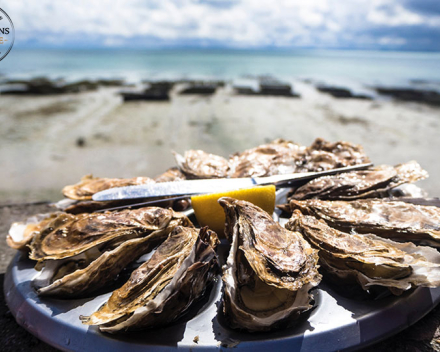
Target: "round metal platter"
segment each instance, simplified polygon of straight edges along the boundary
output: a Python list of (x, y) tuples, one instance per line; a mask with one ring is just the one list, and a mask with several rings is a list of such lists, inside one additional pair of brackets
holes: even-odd
[[(110, 293), (84, 299), (68, 300), (41, 298), (37, 296), (30, 281), (38, 274), (32, 261), (18, 253), (11, 263), (6, 273), (4, 286), (6, 301), (17, 322), (38, 338), (59, 349), (69, 351), (117, 351), (121, 350), (140, 351), (163, 351), (175, 349), (188, 350), (214, 350), (230, 348), (241, 350), (259, 351), (268, 349), (296, 351), (320, 351), (353, 350), (387, 337), (409, 326), (421, 318), (440, 302), (440, 289), (419, 288), (405, 293), (399, 297), (389, 296), (377, 300), (367, 299), (361, 300), (348, 298), (336, 292), (324, 282), (312, 291), (315, 298), (315, 307), (301, 318), (295, 327), (271, 333), (244, 333), (229, 329), (223, 320), (221, 308), (221, 278), (208, 290), (206, 297), (194, 305), (187, 314), (178, 321), (167, 327), (123, 335), (112, 335), (101, 333), (98, 328), (84, 325), (79, 320), (79, 315), (90, 315), (106, 301)], [(221, 244), (220, 249), (220, 257), (224, 259), (228, 249), (226, 244)]]

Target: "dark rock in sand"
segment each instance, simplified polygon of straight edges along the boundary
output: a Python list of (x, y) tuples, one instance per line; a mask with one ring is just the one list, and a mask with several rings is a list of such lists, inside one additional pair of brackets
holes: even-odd
[(430, 104), (428, 105), (440, 106), (440, 95), (439, 91), (410, 88), (393, 88), (377, 87), (373, 88), (380, 94), (390, 96), (398, 100), (416, 102)]
[(180, 90), (180, 94), (196, 94), (209, 95), (214, 94), (217, 88), (217, 86), (212, 84), (194, 84), (196, 85), (191, 85), (181, 91)]
[(142, 91), (124, 91), (120, 92), (123, 98), (124, 102), (131, 101), (137, 101), (141, 100), (148, 101), (166, 101), (170, 99), (169, 92), (172, 88), (175, 82), (160, 81), (162, 82), (153, 82), (149, 83), (149, 87)]
[(68, 83), (66, 83), (62, 80), (51, 80), (45, 77), (40, 77), (27, 80), (10, 80), (5, 82), (6, 86), (2, 89), (1, 94), (16, 95), (53, 95), (91, 91), (98, 89), (99, 86), (115, 86), (124, 84), (122, 80), (109, 80), (103, 79), (95, 81), (89, 80), (84, 80)]
[(318, 91), (329, 94), (336, 98), (352, 98), (357, 99), (372, 100), (372, 97), (367, 95), (361, 94), (354, 94), (348, 89), (340, 87), (327, 86), (323, 85), (319, 85), (315, 87)]
[(299, 95), (293, 92), (291, 84), (284, 82), (278, 80), (274, 78), (266, 76), (263, 76), (259, 78), (258, 90), (255, 90), (253, 86), (239, 85), (234, 85), (233, 87), (236, 93), (242, 95), (249, 95), (272, 96), (297, 97), (299, 97)]
[(292, 92), (292, 88), (290, 84), (277, 81), (270, 81), (266, 82), (261, 82), (260, 84), (260, 88), (259, 95), (274, 96), (297, 97), (299, 97), (299, 95), (295, 93)]
[(85, 140), (86, 139), (82, 137), (78, 137), (76, 141), (76, 145), (79, 147), (84, 147), (86, 142)]

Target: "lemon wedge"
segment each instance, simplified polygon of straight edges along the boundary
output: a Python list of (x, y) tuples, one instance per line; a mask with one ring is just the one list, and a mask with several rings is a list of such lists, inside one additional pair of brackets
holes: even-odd
[(224, 238), (225, 215), (222, 207), (218, 204), (218, 200), (222, 197), (228, 197), (248, 201), (261, 208), (270, 214), (273, 213), (275, 206), (275, 185), (270, 185), (268, 186), (260, 186), (237, 190), (203, 195), (199, 195), (191, 197), (191, 202), (195, 215), (200, 226), (207, 226), (218, 234), (219, 237)]

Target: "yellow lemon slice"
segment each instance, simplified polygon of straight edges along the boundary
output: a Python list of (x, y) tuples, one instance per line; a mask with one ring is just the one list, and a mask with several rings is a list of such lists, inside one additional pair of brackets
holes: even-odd
[(231, 191), (203, 195), (199, 195), (191, 197), (191, 201), (197, 221), (199, 222), (200, 226), (207, 226), (218, 234), (220, 238), (224, 238), (225, 215), (222, 207), (218, 203), (218, 199), (222, 197), (228, 197), (251, 202), (264, 210), (270, 214), (273, 213), (275, 206), (275, 185), (270, 185), (268, 186), (260, 186), (249, 188)]

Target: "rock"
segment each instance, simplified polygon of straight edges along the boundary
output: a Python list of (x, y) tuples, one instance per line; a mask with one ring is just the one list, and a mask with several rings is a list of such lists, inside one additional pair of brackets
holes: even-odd
[(5, 86), (2, 89), (1, 94), (18, 95), (53, 95), (91, 91), (98, 89), (99, 86), (110, 86), (123, 85), (123, 80), (107, 80), (103, 79), (95, 81), (91, 80), (82, 80), (69, 83), (66, 83), (62, 80), (52, 80), (45, 77), (38, 77), (28, 80), (10, 80), (5, 82)]
[(330, 86), (322, 85), (317, 85), (316, 88), (318, 91), (329, 94), (336, 98), (350, 98), (359, 99), (372, 100), (372, 97), (367, 95), (361, 94), (353, 94), (350, 90), (346, 88)]
[(180, 90), (180, 94), (196, 94), (209, 95), (214, 94), (217, 88), (217, 86), (216, 85), (207, 83), (208, 84), (202, 83), (204, 84), (197, 84), (191, 85), (181, 91)]
[(398, 100), (406, 101), (410, 101), (429, 104), (429, 105), (440, 106), (440, 94), (438, 91), (432, 90), (419, 89), (411, 88), (393, 88), (377, 87), (373, 88), (380, 94), (390, 96)]

